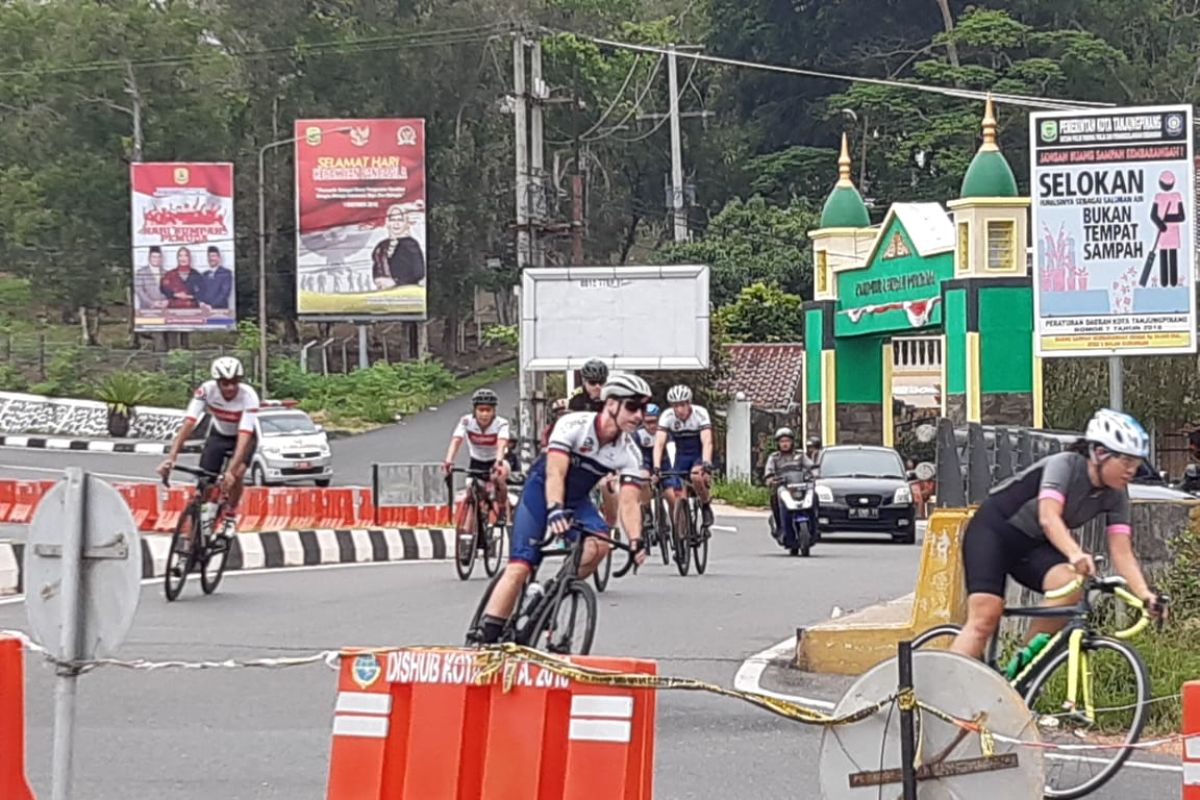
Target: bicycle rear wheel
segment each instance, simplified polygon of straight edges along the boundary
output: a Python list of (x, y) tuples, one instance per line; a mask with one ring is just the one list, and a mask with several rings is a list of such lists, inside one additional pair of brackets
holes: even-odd
[(1084, 638), (1082, 649), (1088, 664), (1081, 668), (1080, 705), (1089, 690), (1093, 699), (1096, 718), (1087, 720), (1082, 707), (1075, 711), (1066, 708), (1069, 648), (1065, 648), (1051, 657), (1030, 679), (1024, 695), (1043, 742), (1051, 744), (1095, 745), (1103, 748), (1088, 751), (1082, 758), (1069, 753), (1047, 752), (1045, 797), (1069, 799), (1086, 797), (1113, 778), (1133, 752), (1127, 746), (1137, 742), (1145, 724), (1151, 697), (1151, 686), (1146, 667), (1139, 653), (1127, 643), (1106, 637)]
[[(482, 619), (488, 603), (501, 577), (496, 575), (488, 584), (471, 618), (466, 636), (466, 644), (469, 646), (479, 644), (479, 638), (482, 632)], [(515, 608), (513, 616), (517, 614), (523, 603), (524, 593), (523, 590)]]
[(597, 622), (596, 597), (590, 586), (580, 580), (571, 580), (557, 602), (547, 602), (533, 626), (529, 638), (530, 646), (548, 653), (563, 655), (589, 655), (593, 641)]
[(195, 563), (195, 551), (201, 546), (198, 540), (199, 520), (199, 504), (194, 502), (185, 509), (178, 521), (168, 551), (164, 576), (164, 587), (166, 599), (171, 602), (178, 598), (186, 582), (188, 572), (192, 569)]
[(201, 586), (204, 594), (211, 595), (221, 582), (230, 550), (233, 546), (235, 540), (219, 536), (210, 536), (204, 549), (200, 572)]
[(669, 516), (667, 512), (665, 500), (660, 493), (656, 493), (653, 501), (654, 511), (654, 523), (663, 565), (670, 565), (672, 554), (672, 534)]
[(690, 543), (692, 535), (690, 510), (688, 504), (687, 498), (683, 497), (676, 501), (672, 514), (673, 540), (674, 555), (677, 568), (681, 576), (687, 576), (689, 569), (691, 556)]
[(456, 528), (454, 561), (457, 574), (461, 580), (468, 580), (472, 574), (480, 545), (481, 533), (481, 524), (487, 522), (478, 511), (478, 504), (470, 490), (464, 502), (467, 507), (461, 518), (470, 522), (473, 526), (473, 530), (465, 530), (461, 528)]

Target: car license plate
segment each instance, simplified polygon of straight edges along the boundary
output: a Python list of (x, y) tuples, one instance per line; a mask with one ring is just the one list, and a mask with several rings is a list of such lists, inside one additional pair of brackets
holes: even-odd
[(876, 508), (849, 508), (849, 518), (854, 519), (877, 519), (879, 516), (879, 510)]
[(296, 463), (296, 468), (301, 469), (309, 469), (312, 467), (312, 463), (308, 461), (300, 461)]

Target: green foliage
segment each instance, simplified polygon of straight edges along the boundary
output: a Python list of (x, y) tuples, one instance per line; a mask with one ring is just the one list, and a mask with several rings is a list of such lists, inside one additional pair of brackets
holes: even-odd
[(236, 349), (245, 352), (257, 352), (260, 346), (260, 329), (256, 321), (243, 319), (238, 322), (237, 327), (237, 340)]
[(812, 295), (812, 257), (807, 232), (816, 226), (819, 214), (804, 201), (794, 201), (786, 206), (776, 205), (757, 195), (747, 201), (734, 198), (712, 220), (703, 239), (666, 247), (662, 256), (671, 263), (704, 263), (712, 268), (710, 289), (712, 302), (718, 307), (734, 301), (743, 287), (755, 282), (778, 285), (786, 292), (804, 297)]
[(804, 333), (803, 302), (801, 297), (787, 293), (776, 286), (757, 282), (742, 289), (735, 301), (719, 309), (717, 313), (720, 317), (730, 342), (802, 342)]
[(518, 326), (514, 325), (490, 325), (483, 331), (483, 344), (489, 346), (501, 346), (516, 350), (519, 344)]
[(22, 372), (10, 364), (0, 364), (0, 391), (24, 392), (28, 390), (29, 386), (28, 380)]
[[(1200, 376), (1194, 356), (1142, 356), (1124, 359), (1124, 408), (1149, 428), (1165, 431), (1189, 424), (1200, 415)], [(1107, 359), (1099, 358), (1073, 359), (1046, 359), (1044, 363), (1045, 421), (1047, 427), (1064, 430), (1083, 430), (1087, 421), (1098, 408), (1108, 405), (1109, 399)]]
[(31, 392), (52, 397), (92, 398), (92, 387), (83, 380), (83, 350), (77, 346), (64, 346), (56, 349), (47, 366), (46, 372), (47, 380), (30, 386)]
[(107, 403), (110, 409), (120, 415), (128, 415), (133, 406), (146, 404), (154, 394), (146, 383), (142, 373), (131, 371), (122, 371), (108, 375), (95, 387), (93, 392), (95, 399)]
[(712, 487), (712, 496), (716, 499), (734, 506), (763, 508), (769, 506), (770, 500), (770, 489), (764, 486), (759, 486), (743, 480), (731, 481), (715, 480)]

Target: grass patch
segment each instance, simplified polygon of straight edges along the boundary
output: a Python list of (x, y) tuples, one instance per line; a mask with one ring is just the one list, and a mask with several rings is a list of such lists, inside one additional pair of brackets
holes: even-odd
[(746, 480), (736, 480), (732, 481), (718, 480), (713, 482), (712, 495), (715, 499), (731, 505), (743, 507), (756, 507), (760, 508), (769, 506), (770, 500), (770, 491), (767, 487), (755, 485)]

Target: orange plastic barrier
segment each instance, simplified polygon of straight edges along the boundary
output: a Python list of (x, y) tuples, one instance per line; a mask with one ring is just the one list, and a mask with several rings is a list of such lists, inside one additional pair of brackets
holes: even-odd
[(40, 500), (54, 485), (55, 481), (16, 481), (15, 496), (12, 507), (9, 512), (9, 522), (21, 524), (30, 522)]
[[(403, 650), (343, 656), (340, 674), (327, 795), (328, 800), (424, 800), (431, 798), (530, 800), (648, 800), (652, 797), (653, 747), (656, 700), (653, 690), (582, 685), (528, 662), (516, 663), (511, 690), (505, 692), (499, 675), (490, 685), (474, 686), (477, 671), (475, 650)], [(655, 662), (624, 658), (577, 657), (575, 663), (601, 669), (656, 674)]]
[(153, 530), (158, 516), (158, 493), (154, 484), (145, 483), (114, 484), (114, 486), (123, 497), (130, 509), (139, 530), (144, 531)]
[(238, 531), (256, 531), (262, 529), (262, 524), (268, 512), (268, 490), (263, 487), (247, 487), (243, 491), (242, 499), (239, 505)]
[(194, 488), (187, 486), (164, 488), (157, 488), (159, 495), (159, 514), (152, 530), (163, 532), (174, 532), (180, 517), (190, 501)]
[(1183, 710), (1182, 715), (1182, 733), (1185, 738), (1183, 744), (1183, 781), (1182, 796), (1183, 800), (1200, 800), (1200, 681), (1189, 681), (1184, 684), (1181, 690)]
[(368, 488), (358, 488), (353, 490), (355, 495), (355, 527), (372, 527), (376, 525), (376, 521), (373, 503), (372, 489)]
[(0, 522), (8, 522), (10, 513), (16, 500), (16, 480), (0, 480)]
[(291, 503), (290, 490), (283, 488), (273, 488), (268, 489), (267, 505), (268, 509), (266, 517), (262, 520), (262, 530), (275, 531), (288, 529), (291, 515)]
[(320, 500), (318, 518), (318, 527), (327, 528), (349, 528), (355, 526), (354, 490), (347, 488), (332, 488), (320, 490)]
[(23, 653), (21, 640), (14, 638), (0, 637), (0, 796), (6, 800), (34, 800), (34, 796), (27, 783), (25, 764)]
[(291, 525), (288, 527), (301, 529), (323, 527), (319, 525), (321, 515), (320, 511), (324, 490), (319, 488), (298, 488), (293, 490)]

